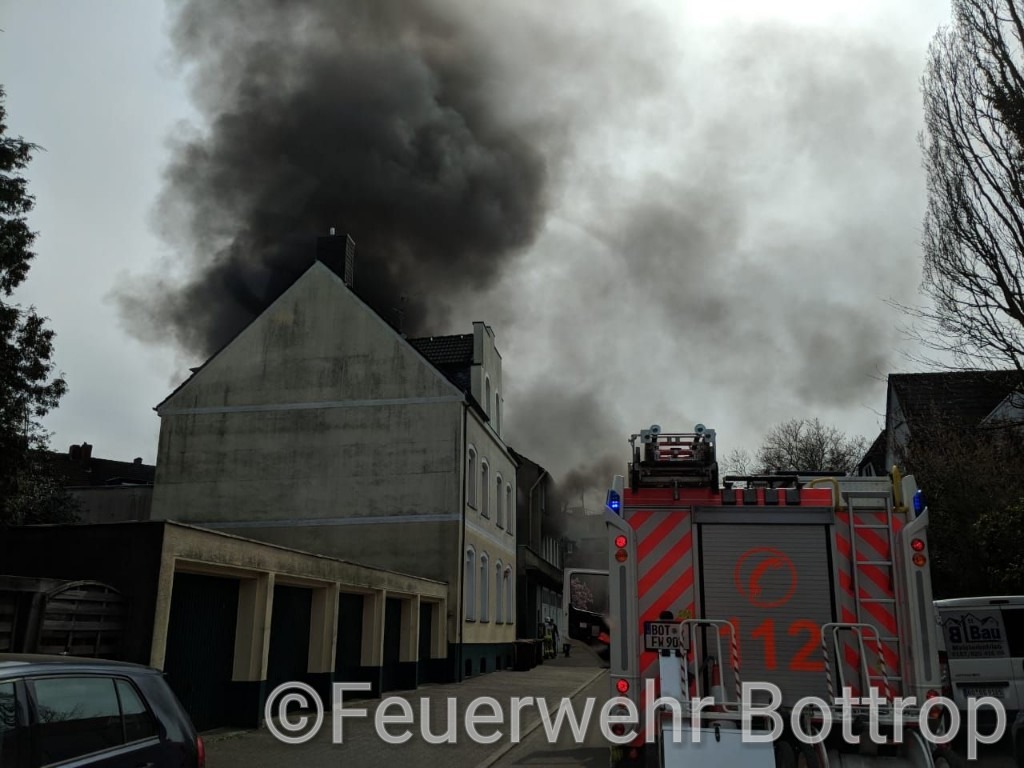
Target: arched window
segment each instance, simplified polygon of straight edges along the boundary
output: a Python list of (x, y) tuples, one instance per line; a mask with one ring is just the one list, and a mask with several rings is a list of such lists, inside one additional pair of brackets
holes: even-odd
[(489, 517), (489, 491), (490, 487), (489, 476), (489, 468), (485, 458), (481, 463), (481, 490), (480, 509), (482, 516)]
[(479, 575), (480, 573), (479, 584), (480, 607), (479, 614), (479, 621), (484, 622), (489, 622), (489, 559), (487, 553), (483, 552), (480, 557)]
[(477, 454), (475, 448), (470, 446), (468, 450), (468, 456), (466, 477), (467, 487), (467, 501), (470, 506), (476, 507), (477, 503)]
[(464, 609), (465, 618), (468, 622), (475, 620), (476, 610), (476, 592), (475, 588), (476, 576), (476, 569), (475, 552), (472, 547), (468, 547), (465, 552), (464, 587), (464, 598), (465, 602)]
[(514, 534), (515, 521), (516, 517), (516, 509), (513, 500), (513, 492), (511, 484), (507, 484), (505, 490), (507, 517), (508, 520), (506, 529), (509, 534)]
[(485, 407), (485, 411), (490, 417), (491, 413), (491, 383), (489, 377), (485, 377), (485, 396), (484, 401)]
[(505, 528), (505, 517), (503, 505), (503, 481), (501, 476), (497, 474), (496, 481), (496, 523), (499, 528)]
[(502, 586), (505, 593), (505, 601), (506, 623), (513, 623), (514, 619), (513, 584), (510, 566), (505, 568)]
[(504, 569), (501, 561), (499, 560), (496, 565), (495, 594), (496, 598), (495, 623), (503, 623), (505, 619), (503, 610), (504, 586), (503, 581), (504, 573)]

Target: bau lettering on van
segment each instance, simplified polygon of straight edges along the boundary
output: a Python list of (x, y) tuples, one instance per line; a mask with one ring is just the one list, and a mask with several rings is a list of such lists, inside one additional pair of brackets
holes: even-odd
[(945, 620), (944, 625), (949, 644), (949, 651), (951, 658), (993, 658), (1006, 656), (1008, 651), (1001, 621), (997, 616), (979, 616), (972, 613), (962, 615), (959, 619), (949, 618)]

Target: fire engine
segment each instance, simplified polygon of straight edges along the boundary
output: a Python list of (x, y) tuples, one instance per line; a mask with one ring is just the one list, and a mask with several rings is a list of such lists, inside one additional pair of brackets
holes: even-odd
[[(612, 747), (612, 765), (845, 766), (962, 764), (957, 754), (924, 738), (919, 724), (920, 705), (943, 690), (929, 570), (928, 511), (913, 478), (895, 471), (884, 477), (819, 476), (801, 473), (719, 477), (715, 430), (698, 425), (689, 433), (665, 433), (656, 425), (631, 436), (632, 458), (626, 475), (614, 477), (605, 512), (609, 550), (610, 679), (612, 696), (632, 700), (640, 717), (634, 728), (617, 721), (610, 732), (629, 742)], [(751, 719), (763, 742), (742, 738), (742, 682), (758, 683), (752, 699), (757, 706), (776, 706), (784, 727), (777, 736), (768, 717)], [(840, 706), (844, 688), (859, 698), (877, 690), (879, 738), (867, 738), (869, 706)], [(942, 733), (943, 713), (937, 708), (925, 713), (923, 723), (934, 733)], [(794, 706), (802, 697), (818, 697), (830, 711), (830, 729), (822, 709)], [(914, 696), (918, 704), (896, 713), (893, 699)], [(660, 703), (651, 720), (643, 717), (652, 691)], [(791, 719), (795, 708), (801, 734), (817, 737), (816, 745), (798, 737)], [(782, 701), (775, 701), (765, 684), (777, 685)], [(711, 696), (710, 706), (698, 707), (694, 700)], [(664, 703), (678, 700), (682, 717)], [(841, 728), (844, 718), (854, 738), (845, 738)], [(629, 715), (622, 702), (610, 714)], [(896, 718), (905, 723), (900, 738), (896, 734)]]

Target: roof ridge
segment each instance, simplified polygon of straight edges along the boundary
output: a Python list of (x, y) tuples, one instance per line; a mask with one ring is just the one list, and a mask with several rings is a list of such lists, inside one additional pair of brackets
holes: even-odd
[(898, 373), (890, 373), (888, 378), (936, 377), (953, 377), (974, 375), (975, 376), (1021, 376), (1019, 372), (1013, 369), (1007, 370), (969, 370), (949, 371)]

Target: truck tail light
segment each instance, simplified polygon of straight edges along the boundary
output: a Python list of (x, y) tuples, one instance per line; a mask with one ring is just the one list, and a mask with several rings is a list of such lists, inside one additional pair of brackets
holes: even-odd
[(925, 548), (925, 544), (923, 540), (918, 538), (914, 538), (911, 542), (911, 548), (916, 552), (923, 552)]
[(628, 542), (626, 536), (622, 535), (617, 535), (614, 541), (616, 547), (620, 549), (625, 548)]
[(630, 686), (628, 681), (624, 679), (620, 679), (616, 681), (616, 690), (621, 694), (626, 694), (629, 690)]
[(927, 558), (919, 552), (913, 555), (912, 560), (913, 564), (918, 567), (922, 567), (927, 563)]
[(197, 735), (196, 739), (197, 761), (197, 768), (205, 768), (206, 763), (205, 746), (202, 737)]
[(625, 549), (619, 548), (615, 555), (617, 562), (621, 563), (625, 562), (628, 558), (628, 554)]
[(614, 723), (611, 727), (612, 733), (617, 736), (622, 736), (625, 732), (625, 725), (621, 723)]

